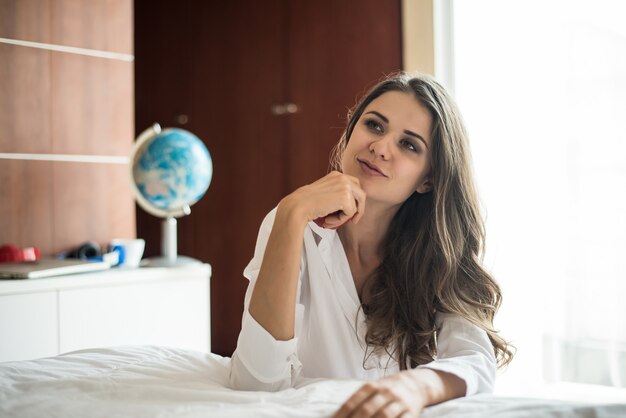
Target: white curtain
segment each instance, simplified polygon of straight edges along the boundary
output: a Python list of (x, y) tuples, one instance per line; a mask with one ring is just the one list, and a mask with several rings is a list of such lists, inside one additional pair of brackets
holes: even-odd
[(547, 382), (562, 381), (626, 387), (626, 2), (618, 0), (570, 1), (544, 0), (451, 0), (447, 21), (453, 33), (449, 63), (453, 79), (448, 80), (468, 126), (473, 153), (474, 169), (487, 220), (487, 266), (503, 287), (504, 303), (496, 325), (518, 348), (517, 357), (502, 378), (517, 385), (533, 385), (540, 379)]

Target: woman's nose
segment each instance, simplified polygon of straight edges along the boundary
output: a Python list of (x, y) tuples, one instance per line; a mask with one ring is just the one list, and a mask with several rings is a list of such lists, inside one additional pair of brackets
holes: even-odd
[(375, 156), (379, 156), (382, 160), (387, 160), (390, 156), (389, 135), (378, 139), (372, 142), (369, 147), (369, 151), (375, 155)]

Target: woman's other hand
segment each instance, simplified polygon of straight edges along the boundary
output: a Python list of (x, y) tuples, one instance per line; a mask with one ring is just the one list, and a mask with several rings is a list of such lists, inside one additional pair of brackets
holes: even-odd
[(400, 372), (394, 375), (366, 383), (345, 402), (333, 418), (365, 418), (373, 417), (377, 418), (418, 417), (426, 402), (426, 394), (425, 387), (417, 379), (405, 372)]
[(351, 219), (356, 224), (363, 216), (365, 208), (366, 194), (360, 186), (359, 180), (355, 177), (341, 173), (337, 171), (333, 171), (311, 184), (299, 188), (282, 200), (281, 205), (295, 211), (305, 218), (306, 222), (315, 220), (323, 228), (335, 229)]
[(465, 381), (452, 374), (426, 368), (418, 368), (410, 370), (404, 370), (394, 375), (366, 383), (345, 402), (333, 418), (367, 418), (371, 417), (380, 418), (410, 418), (418, 417), (424, 407), (463, 396), (466, 390)]

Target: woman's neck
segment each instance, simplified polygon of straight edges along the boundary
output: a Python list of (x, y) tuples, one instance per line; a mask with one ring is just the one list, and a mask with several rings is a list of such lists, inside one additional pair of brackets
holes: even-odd
[[(381, 246), (383, 240), (386, 234), (392, 219), (399, 208), (372, 204), (368, 203), (367, 209), (358, 224), (354, 224), (350, 221), (345, 224), (337, 231), (341, 240), (344, 250), (351, 264), (351, 267), (361, 268), (362, 267), (373, 266), (377, 267), (382, 259)], [(357, 266), (352, 266), (354, 262)]]

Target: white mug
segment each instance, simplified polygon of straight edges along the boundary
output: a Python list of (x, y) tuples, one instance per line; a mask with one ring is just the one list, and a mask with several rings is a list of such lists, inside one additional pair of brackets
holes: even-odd
[(125, 267), (130, 267), (134, 268), (139, 267), (141, 259), (142, 258), (145, 246), (145, 240), (140, 238), (138, 239), (114, 239), (110, 242), (112, 246), (122, 246), (124, 250), (124, 261), (119, 265)]

